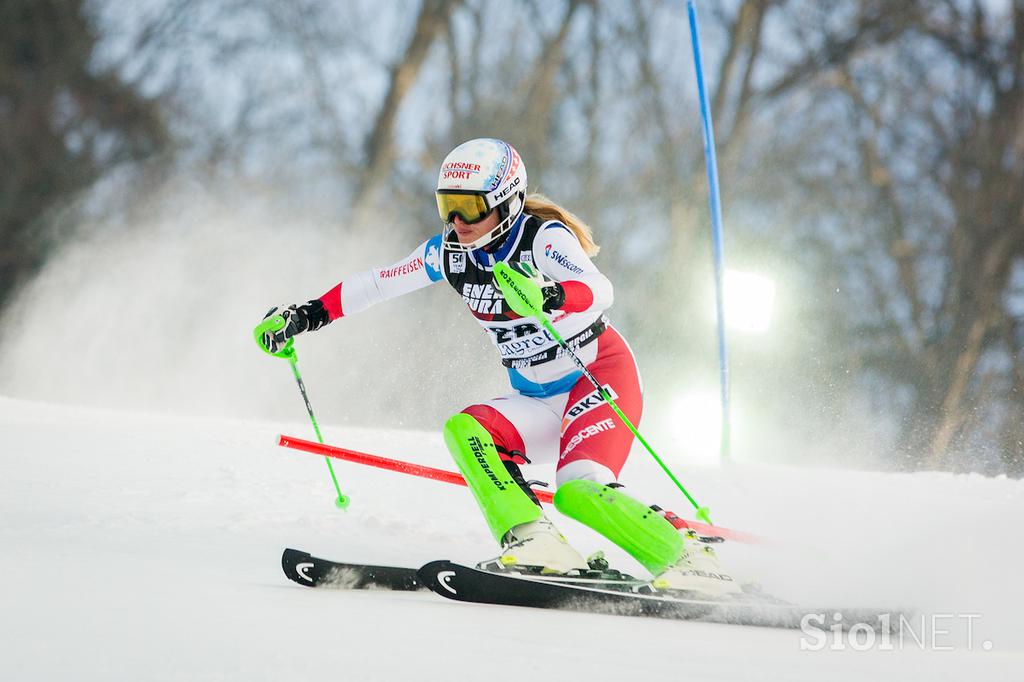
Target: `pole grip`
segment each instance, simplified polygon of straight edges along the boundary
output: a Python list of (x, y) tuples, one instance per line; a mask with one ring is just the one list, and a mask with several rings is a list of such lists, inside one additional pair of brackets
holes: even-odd
[(283, 316), (278, 314), (265, 319), (255, 327), (253, 332), (254, 338), (258, 346), (267, 354), (272, 356), (291, 360), (294, 356), (294, 338), (288, 339), (283, 348), (276, 352), (271, 352), (263, 342), (263, 335), (279, 331), (286, 326), (286, 321)]

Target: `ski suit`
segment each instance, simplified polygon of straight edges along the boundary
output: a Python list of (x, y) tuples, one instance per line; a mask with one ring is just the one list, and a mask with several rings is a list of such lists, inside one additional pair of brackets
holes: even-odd
[(529, 263), (565, 288), (565, 304), (551, 315), (552, 324), (635, 426), (642, 413), (642, 391), (638, 368), (628, 344), (603, 314), (613, 301), (613, 286), (588, 258), (575, 234), (563, 224), (523, 213), (498, 247), (465, 252), (446, 248), (440, 234), (425, 241), (406, 258), (390, 266), (351, 275), (320, 298), (332, 320), (363, 311), (372, 305), (445, 280), (460, 294), (473, 315), (488, 334), (508, 372), (512, 393), (465, 408), (491, 435), (503, 460), (518, 464), (556, 462), (556, 486), (574, 479), (588, 479), (604, 485), (616, 481), (628, 455), (634, 437), (549, 333), (531, 319), (522, 318), (511, 310), (494, 282), (492, 267), (497, 261)]

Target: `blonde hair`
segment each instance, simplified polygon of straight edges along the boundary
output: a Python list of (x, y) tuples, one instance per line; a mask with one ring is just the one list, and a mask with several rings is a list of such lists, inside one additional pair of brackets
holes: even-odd
[(588, 256), (595, 256), (601, 248), (594, 241), (593, 234), (591, 228), (577, 216), (542, 194), (534, 193), (528, 195), (525, 200), (525, 212), (538, 217), (544, 221), (556, 220), (566, 225), (575, 235)]

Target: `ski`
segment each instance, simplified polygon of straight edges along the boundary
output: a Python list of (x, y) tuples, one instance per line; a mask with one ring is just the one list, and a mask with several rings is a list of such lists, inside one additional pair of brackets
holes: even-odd
[(847, 628), (861, 623), (875, 630), (884, 630), (899, 619), (900, 613), (891, 610), (811, 608), (796, 605), (750, 590), (736, 597), (719, 600), (673, 596), (654, 591), (645, 583), (639, 586), (633, 581), (623, 581), (623, 585), (614, 587), (585, 585), (583, 580), (568, 581), (527, 574), (504, 574), (481, 570), (442, 560), (428, 563), (419, 569), (419, 580), (436, 594), (457, 601), (610, 614), (781, 628), (798, 628), (808, 614), (814, 614), (812, 622)]
[(747, 585), (741, 596), (718, 600), (671, 595), (653, 590), (647, 582), (615, 571), (591, 571), (592, 577), (500, 572), (468, 567), (446, 560), (433, 561), (419, 568), (384, 566), (337, 562), (313, 556), (307, 552), (290, 548), (283, 551), (281, 562), (285, 575), (302, 586), (334, 589), (412, 591), (428, 589), (446, 598), (462, 602), (576, 611), (594, 613), (783, 628), (798, 628), (809, 613), (815, 626), (849, 628), (860, 623), (880, 632), (907, 615), (902, 610), (814, 608), (794, 604), (769, 596)]
[(335, 562), (317, 557), (299, 550), (288, 548), (283, 551), (281, 561), (282, 569), (287, 577), (297, 583), (309, 587), (324, 587), (338, 589), (378, 589), (398, 591), (412, 591), (426, 589), (418, 577), (417, 569), (411, 568)]

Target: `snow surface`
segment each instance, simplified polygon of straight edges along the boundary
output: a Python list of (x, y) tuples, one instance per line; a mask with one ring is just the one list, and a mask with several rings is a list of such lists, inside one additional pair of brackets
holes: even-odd
[[(1024, 678), (1024, 626), (1020, 625), (1024, 481), (936, 473), (894, 474), (737, 465), (723, 469), (688, 467), (679, 474), (710, 503), (716, 522), (773, 537), (771, 547), (724, 546), (720, 553), (727, 568), (783, 597), (838, 606), (910, 606), (927, 619), (926, 641), (951, 650), (924, 651), (912, 640), (896, 650), (801, 651), (801, 632), (461, 604), (427, 593), (312, 591), (287, 581), (278, 566), (282, 547), (291, 546), (341, 560), (414, 566), (439, 557), (474, 563), (496, 551), (466, 489), (343, 463), (335, 465), (353, 506), (345, 513), (335, 509), (323, 458), (276, 447), (278, 432), (310, 438), (308, 423), (277, 424), (97, 410), (0, 398), (0, 680), (374, 680), (547, 679), (782, 680), (947, 679), (1007, 680)], [(365, 430), (324, 426), (327, 442), (446, 468), (452, 466), (438, 433)], [(646, 498), (684, 512), (679, 498), (640, 451), (634, 453), (622, 479)], [(551, 512), (562, 529), (584, 553), (603, 548), (625, 570), (642, 573), (638, 566), (588, 530)], [(961, 617), (930, 621), (935, 614), (975, 614), (969, 634)], [(551, 471), (527, 470), (528, 477), (550, 479)]]

